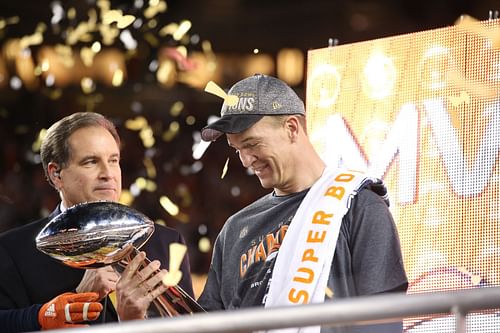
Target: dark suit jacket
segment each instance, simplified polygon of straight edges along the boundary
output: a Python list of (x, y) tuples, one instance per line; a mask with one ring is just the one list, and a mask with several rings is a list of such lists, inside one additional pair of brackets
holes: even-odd
[[(61, 212), (57, 209), (50, 216), (4, 233), (0, 237), (0, 309), (24, 308), (34, 304), (44, 304), (56, 296), (65, 292), (74, 291), (83, 277), (84, 270), (66, 266), (38, 250), (35, 243), (35, 239), (39, 232), (51, 219)], [(155, 231), (148, 241), (141, 249), (145, 251), (150, 260), (158, 259), (161, 263), (163, 268), (168, 269), (169, 265), (169, 244), (173, 242), (178, 243), (185, 243), (183, 238), (176, 230), (159, 225), (155, 225)], [(181, 268), (183, 274), (179, 286), (193, 297), (193, 291), (190, 273), (189, 258), (185, 256)], [(106, 312), (101, 314), (100, 320), (105, 322), (116, 321), (117, 317), (111, 302), (107, 302)]]

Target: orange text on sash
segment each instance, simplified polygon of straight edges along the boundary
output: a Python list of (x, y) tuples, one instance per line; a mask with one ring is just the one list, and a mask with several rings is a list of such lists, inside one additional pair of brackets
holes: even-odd
[[(314, 268), (306, 267), (306, 263), (318, 263), (318, 257), (315, 252), (314, 248), (306, 248), (303, 253), (301, 261), (305, 265), (298, 268), (295, 275), (292, 277), (294, 282), (302, 283), (307, 285), (313, 283), (315, 272)], [(323, 226), (321, 225), (328, 226), (330, 223), (333, 215), (322, 211), (315, 212), (311, 221), (311, 228), (308, 232), (306, 242), (310, 244), (313, 243), (322, 243), (325, 239), (327, 235), (327, 230), (319, 230), (313, 229)], [(308, 303), (310, 296), (308, 291), (304, 289), (298, 289), (291, 287), (288, 293), (288, 297), (289, 301), (296, 304), (300, 303), (304, 304)], [(345, 194), (345, 188), (341, 186), (330, 186), (324, 195), (332, 197), (341, 200)], [(343, 173), (334, 178), (336, 182), (349, 182), (354, 179), (354, 175)], [(316, 272), (321, 272), (318, 268)]]

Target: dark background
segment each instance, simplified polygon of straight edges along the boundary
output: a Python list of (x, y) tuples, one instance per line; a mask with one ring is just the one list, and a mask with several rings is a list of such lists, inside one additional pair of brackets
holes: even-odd
[[(207, 273), (211, 252), (201, 252), (197, 244), (202, 237), (207, 237), (213, 242), (226, 218), (245, 205), (267, 192), (261, 188), (257, 179), (242, 168), (236, 155), (222, 139), (211, 145), (199, 162), (192, 158), (192, 148), (200, 129), (206, 124), (208, 116), (219, 114), (220, 99), (182, 84), (177, 84), (168, 89), (160, 86), (151, 72), (147, 70), (147, 64), (157, 50), (151, 49), (140, 57), (130, 60), (127, 65), (129, 75), (124, 85), (118, 88), (99, 86), (94, 94), (83, 94), (78, 85), (62, 88), (60, 97), (53, 98), (50, 90), (42, 86), (35, 90), (23, 88), (16, 90), (7, 86), (0, 89), (0, 232), (24, 224), (49, 213), (58, 203), (58, 195), (46, 182), (37, 154), (32, 148), (39, 131), (64, 116), (77, 111), (93, 110), (111, 118), (117, 125), (124, 144), (122, 155), (123, 188), (127, 190), (137, 177), (148, 177), (143, 162), (144, 156), (151, 156), (158, 174), (153, 180), (158, 185), (154, 192), (143, 191), (135, 199), (132, 206), (154, 219), (161, 219), (181, 232), (189, 243), (192, 269), (195, 273)], [(167, 2), (168, 10), (161, 15), (161, 25), (186, 19), (192, 22), (191, 32), (196, 33), (204, 40), (209, 40), (216, 55), (229, 55), (236, 58), (251, 55), (254, 49), (273, 56), (284, 47), (298, 48), (305, 52), (311, 49), (326, 47), (330, 38), (343, 44), (448, 26), (453, 24), (461, 14), (467, 14), (479, 19), (486, 19), (500, 8), (498, 0), (473, 1), (457, 0), (410, 1), (392, 0), (376, 1), (208, 0), (202, 1), (181, 0)], [(31, 34), (39, 22), (51, 22), (50, 1), (30, 0), (26, 1), (0, 1), (0, 18), (19, 16), (20, 22), (2, 29), (0, 36), (0, 48), (10, 39)], [(156, 144), (151, 149), (145, 149), (137, 132), (126, 129), (123, 122), (139, 115), (146, 117), (155, 134)], [(185, 219), (170, 216), (159, 204), (159, 198), (164, 195), (178, 204)], [(225, 74), (219, 85), (227, 89), (240, 78), (235, 68), (224, 68)], [(165, 141), (160, 137), (173, 120), (180, 124), (180, 131), (172, 141)], [(96, 1), (60, 1), (66, 7), (84, 11)], [(172, 116), (168, 111), (171, 105), (179, 100), (185, 104), (180, 116)], [(111, 7), (127, 10), (134, 1), (111, 1)], [(57, 36), (48, 35), (43, 43), (54, 44), (60, 41)], [(300, 96), (304, 97), (304, 82), (294, 87)], [(221, 180), (222, 169), (229, 157), (229, 167), (226, 176)], [(193, 123), (186, 122), (190, 116), (197, 120)], [(141, 34), (135, 34), (140, 43)], [(142, 107), (136, 108), (138, 102)]]

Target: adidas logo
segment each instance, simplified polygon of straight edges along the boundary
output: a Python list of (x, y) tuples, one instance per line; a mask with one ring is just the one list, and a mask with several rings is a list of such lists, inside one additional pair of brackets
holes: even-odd
[(44, 314), (45, 317), (56, 317), (55, 305), (53, 302), (46, 310)]

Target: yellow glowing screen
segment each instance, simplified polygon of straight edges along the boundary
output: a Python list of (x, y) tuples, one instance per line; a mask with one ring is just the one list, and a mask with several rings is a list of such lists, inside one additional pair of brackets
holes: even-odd
[[(491, 20), (470, 26), (456, 26), (381, 39), (309, 51), (306, 101), (309, 135), (318, 151), (328, 164), (367, 170), (371, 174), (383, 178), (389, 190), (392, 212), (400, 235), (406, 271), (410, 282), (409, 293), (427, 292), (500, 285), (500, 44), (500, 20)], [(455, 326), (453, 317), (435, 317), (424, 319), (406, 320), (404, 329), (409, 332), (432, 332), (447, 331)], [(485, 328), (500, 332), (500, 316), (492, 311), (468, 316), (469, 331), (486, 332)]]

